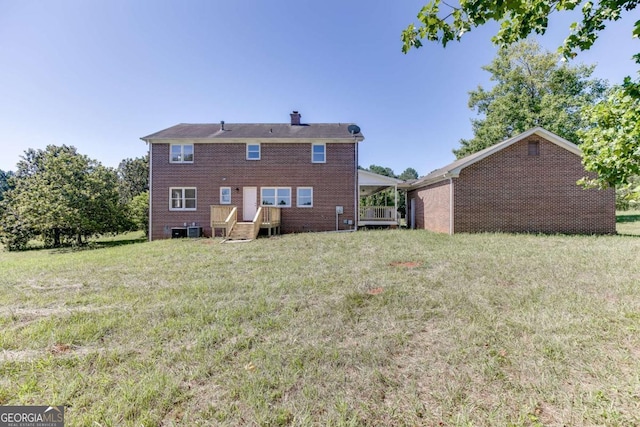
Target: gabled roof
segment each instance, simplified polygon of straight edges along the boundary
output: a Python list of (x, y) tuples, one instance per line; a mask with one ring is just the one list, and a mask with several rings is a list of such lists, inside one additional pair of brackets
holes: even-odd
[(434, 171), (416, 181), (412, 184), (412, 188), (418, 188), (451, 178), (456, 178), (460, 175), (461, 170), (473, 164), (530, 136), (535, 134), (581, 157), (581, 151), (578, 146), (559, 136), (541, 127), (536, 127), (498, 143), (492, 146), (457, 160), (444, 167)]
[(210, 140), (245, 139), (277, 140), (282, 139), (341, 139), (362, 141), (364, 138), (361, 132), (354, 135), (350, 134), (348, 130), (350, 123), (329, 123), (293, 125), (284, 123), (271, 124), (263, 123), (225, 123), (223, 131), (220, 124), (196, 124), (182, 123), (141, 138), (147, 142), (163, 142), (159, 140), (196, 139)]

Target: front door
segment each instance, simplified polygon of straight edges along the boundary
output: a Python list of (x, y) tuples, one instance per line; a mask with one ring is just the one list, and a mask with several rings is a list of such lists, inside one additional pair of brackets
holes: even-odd
[(243, 187), (243, 221), (252, 221), (257, 211), (257, 187)]

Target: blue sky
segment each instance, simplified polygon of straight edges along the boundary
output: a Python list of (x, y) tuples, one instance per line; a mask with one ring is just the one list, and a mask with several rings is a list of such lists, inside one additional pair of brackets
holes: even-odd
[[(277, 0), (265, 1), (59, 0), (48, 2), (22, 0), (0, 1), (0, 170), (14, 169), (20, 155), (28, 148), (43, 148), (49, 144), (75, 145), (81, 153), (114, 167), (123, 159), (144, 155), (148, 147), (138, 138), (179, 123), (288, 122), (291, 110), (300, 110), (304, 122), (357, 122), (366, 138), (360, 147), (360, 164), (365, 167), (375, 164), (392, 168), (397, 174), (412, 166), (422, 175), (455, 159), (450, 150), (457, 148), (459, 139), (472, 137), (470, 119), (476, 116), (467, 106), (468, 91), (490, 84), (488, 74), (480, 69), (494, 58), (497, 48), (489, 42), (496, 26), (472, 30), (461, 43), (452, 43), (445, 49), (432, 43), (407, 55), (401, 53), (400, 32), (414, 19), (423, 1), (309, 1)], [(617, 84), (637, 70), (630, 57), (640, 50), (640, 43), (630, 35), (635, 17), (629, 14), (604, 31), (593, 50), (579, 54), (578, 61), (597, 65), (595, 75)], [(538, 41), (553, 51), (567, 35), (569, 18), (554, 17), (549, 33)]]

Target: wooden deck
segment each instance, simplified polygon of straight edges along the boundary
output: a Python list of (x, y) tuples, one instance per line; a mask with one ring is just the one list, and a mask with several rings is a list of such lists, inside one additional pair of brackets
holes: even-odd
[(269, 236), (280, 233), (281, 221), (281, 209), (276, 207), (267, 207), (263, 206), (259, 207), (252, 221), (248, 222), (237, 222), (237, 207), (230, 205), (211, 205), (211, 226), (214, 236), (219, 228), (222, 230), (223, 237), (230, 240), (250, 240), (254, 239), (258, 236), (260, 229), (267, 229)]

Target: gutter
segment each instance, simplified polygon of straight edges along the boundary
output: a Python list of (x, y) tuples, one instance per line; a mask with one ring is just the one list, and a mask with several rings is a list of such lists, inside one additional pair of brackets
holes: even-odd
[(152, 144), (148, 143), (149, 149), (149, 211), (148, 240), (152, 242), (152, 223), (153, 225), (152, 218), (152, 182), (153, 184), (152, 177), (153, 164), (152, 157)]
[(449, 178), (450, 190), (450, 197), (449, 222), (450, 220), (449, 229), (449, 235), (453, 235), (454, 231), (454, 222), (453, 224), (454, 218), (453, 214), (454, 207), (453, 203), (454, 201), (453, 194), (454, 196), (453, 178), (451, 177)]
[(152, 145), (149, 139), (144, 138), (139, 138), (143, 141), (148, 145), (149, 163), (149, 212), (148, 217), (149, 221), (148, 228), (148, 241), (152, 241), (152, 169), (153, 171), (152, 162)]
[(354, 144), (355, 146), (355, 175), (354, 180), (355, 178), (354, 195), (354, 225), (353, 229), (355, 232), (358, 228), (359, 218), (359, 183), (358, 160), (358, 141), (356, 140)]

